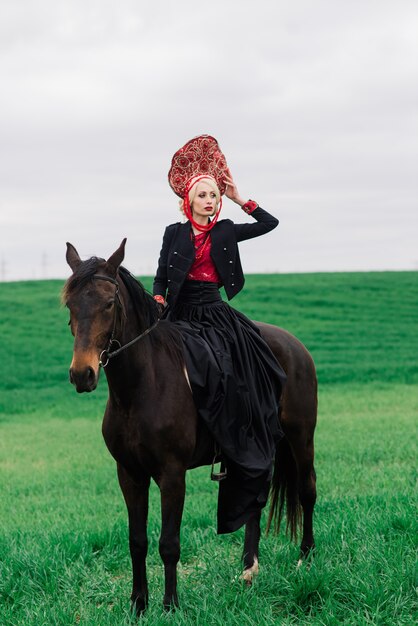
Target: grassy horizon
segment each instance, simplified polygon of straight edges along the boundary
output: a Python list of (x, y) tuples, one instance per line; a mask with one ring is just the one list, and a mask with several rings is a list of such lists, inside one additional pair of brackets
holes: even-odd
[[(182, 529), (182, 554), (179, 569), (180, 611), (166, 616), (161, 610), (163, 570), (158, 553), (159, 499), (155, 484), (151, 490), (148, 563), (151, 607), (142, 621), (148, 624), (257, 625), (413, 624), (417, 615), (414, 600), (416, 541), (416, 435), (418, 364), (418, 272), (364, 272), (360, 273), (249, 275), (243, 292), (230, 303), (250, 317), (282, 326), (302, 340), (316, 360), (319, 382), (319, 419), (316, 437), (316, 468), (318, 476), (318, 500), (315, 517), (317, 552), (311, 564), (296, 570), (298, 550), (282, 533), (261, 538), (261, 573), (251, 589), (245, 589), (239, 579), (243, 531), (221, 537), (216, 536), (216, 491), (205, 467), (189, 473)], [(101, 420), (107, 395), (104, 376), (96, 393), (79, 396), (69, 384), (67, 372), (72, 352), (72, 338), (66, 324), (69, 317), (58, 301), (63, 280), (0, 283), (0, 503), (0, 625), (14, 626), (130, 624), (129, 602), (131, 571), (127, 537), (127, 516), (112, 460), (101, 437)], [(141, 281), (150, 289), (152, 279), (145, 277)]]

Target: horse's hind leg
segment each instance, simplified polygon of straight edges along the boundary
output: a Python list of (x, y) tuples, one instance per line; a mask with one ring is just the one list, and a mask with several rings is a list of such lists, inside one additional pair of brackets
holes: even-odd
[(313, 522), (313, 513), (316, 500), (316, 476), (314, 466), (314, 451), (313, 436), (306, 437), (306, 434), (302, 432), (296, 441), (292, 441), (292, 448), (298, 468), (299, 498), (303, 513), (303, 532), (300, 550), (300, 558), (305, 558), (314, 547)]
[(243, 580), (249, 585), (251, 585), (254, 576), (258, 574), (259, 568), (258, 564), (260, 531), (260, 525), (261, 511), (260, 511), (253, 514), (246, 524), (245, 529), (245, 536), (243, 556), (244, 570), (242, 576)]
[(126, 471), (118, 464), (118, 477), (121, 489), (128, 509), (129, 529), (129, 544), (132, 562), (133, 580), (131, 599), (133, 610), (139, 615), (146, 609), (148, 602), (148, 592), (146, 572), (146, 560), (148, 544), (147, 533), (148, 499), (149, 491), (150, 477), (145, 474), (135, 481), (133, 481)]
[(165, 609), (169, 610), (178, 606), (177, 583), (177, 566), (180, 556), (180, 528), (184, 502), (185, 492), (185, 468), (180, 468), (175, 466), (171, 466), (164, 469), (158, 481), (161, 494), (161, 505), (162, 523), (159, 547), (160, 555), (164, 563), (165, 577), (165, 590), (163, 604)]

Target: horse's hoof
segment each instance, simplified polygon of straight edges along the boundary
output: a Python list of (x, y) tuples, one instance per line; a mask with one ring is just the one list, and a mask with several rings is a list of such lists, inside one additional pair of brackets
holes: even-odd
[(148, 604), (148, 599), (138, 598), (134, 600), (131, 600), (131, 607), (132, 613), (138, 617), (140, 617), (146, 611)]
[(312, 544), (302, 544), (300, 548), (300, 560), (302, 560), (306, 559), (314, 553), (315, 547), (315, 543), (310, 543)]
[(163, 607), (166, 612), (171, 612), (177, 610), (179, 607), (179, 603), (177, 598), (173, 598), (169, 600), (164, 599), (163, 602)]
[(259, 565), (258, 560), (255, 556), (254, 558), (254, 562), (252, 566), (248, 568), (245, 569), (241, 577), (244, 581), (248, 587), (252, 585), (253, 579), (259, 572)]
[(309, 568), (312, 562), (312, 558), (314, 554), (315, 545), (310, 545), (312, 546), (305, 546), (301, 547), (300, 555), (299, 559), (297, 563), (296, 569), (300, 569), (300, 568), (304, 563)]

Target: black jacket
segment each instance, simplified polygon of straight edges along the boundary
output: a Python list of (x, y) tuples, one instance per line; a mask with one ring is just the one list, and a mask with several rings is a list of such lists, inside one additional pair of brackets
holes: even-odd
[[(230, 219), (218, 221), (211, 231), (211, 256), (226, 292), (228, 299), (232, 299), (242, 288), (244, 284), (244, 277), (237, 243), (241, 241), (262, 235), (274, 229), (279, 224), (278, 220), (263, 209), (259, 207), (250, 214), (257, 223), (234, 224)], [(195, 251), (190, 235), (190, 222), (182, 223), (178, 222), (167, 227), (164, 234), (163, 242), (153, 287), (153, 295), (162, 295), (172, 307), (173, 306), (195, 258)]]

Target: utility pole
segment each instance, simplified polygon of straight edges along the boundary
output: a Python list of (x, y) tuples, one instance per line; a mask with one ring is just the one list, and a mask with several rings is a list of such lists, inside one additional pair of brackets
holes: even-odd
[(47, 273), (48, 259), (47, 255), (44, 251), (42, 254), (41, 265), (41, 275), (44, 280), (47, 276)]
[(1, 282), (4, 282), (6, 279), (6, 268), (7, 264), (5, 260), (4, 256), (2, 256), (0, 264), (0, 272)]

